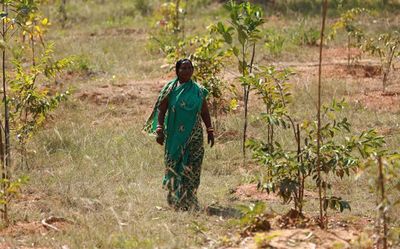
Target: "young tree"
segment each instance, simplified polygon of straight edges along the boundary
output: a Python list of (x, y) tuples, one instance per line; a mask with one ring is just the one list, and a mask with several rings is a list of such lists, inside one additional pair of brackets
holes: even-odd
[[(231, 49), (239, 64), (238, 69), (242, 76), (244, 111), (244, 120), (242, 149), (244, 160), (246, 157), (245, 143), (247, 138), (248, 114), (248, 106), (250, 91), (250, 86), (245, 84), (244, 79), (253, 73), (256, 50), (256, 44), (261, 38), (259, 35), (260, 31), (259, 28), (264, 22), (262, 15), (263, 12), (261, 8), (248, 2), (244, 2), (238, 5), (235, 1), (231, 0), (226, 6), (230, 14), (230, 24), (227, 26), (220, 22), (214, 27), (214, 30), (221, 34), (225, 42)], [(232, 38), (236, 35), (237, 39), (235, 40)]]
[(357, 19), (360, 15), (364, 13), (368, 13), (367, 9), (361, 8), (353, 8), (341, 14), (339, 20), (332, 25), (332, 30), (329, 36), (332, 40), (335, 35), (336, 35), (337, 31), (342, 29), (346, 32), (347, 36), (347, 52), (348, 68), (351, 64), (352, 59), (351, 54), (351, 47), (360, 47), (362, 41), (364, 37), (364, 33), (361, 27), (356, 24)]
[[(319, 190), (319, 199), (320, 221), (321, 227), (327, 228), (327, 213), (325, 210), (325, 216), (323, 213), (323, 205), (322, 188), (321, 163), (321, 154), (320, 156), (321, 148), (321, 99), (322, 63), (322, 58), (323, 46), (325, 26), (327, 12), (328, 6), (328, 0), (324, 0), (322, 8), (322, 21), (320, 37), (319, 61), (318, 80), (318, 90), (317, 97), (318, 95), (317, 110), (317, 158), (316, 162), (317, 172), (317, 176), (319, 180), (318, 188)], [(324, 193), (327, 191), (324, 187)]]
[(373, 37), (366, 40), (363, 46), (364, 51), (366, 51), (373, 55), (379, 56), (383, 76), (382, 81), (382, 90), (385, 94), (388, 84), (388, 80), (392, 68), (393, 60), (400, 57), (400, 33), (397, 31), (390, 32), (381, 34), (377, 37)]
[[(56, 73), (68, 64), (68, 60), (64, 59), (56, 61), (52, 60), (52, 46), (47, 46), (44, 41), (43, 35), (49, 23), (47, 18), (41, 17), (39, 12), (40, 0), (8, 0), (2, 2), (2, 11), (0, 15), (2, 22), (1, 36), (2, 62), (2, 92), (3, 96), (0, 126), (0, 157), (2, 165), (2, 190), (0, 196), (0, 201), (3, 206), (2, 211), (4, 223), (8, 224), (8, 204), (22, 184), (26, 182), (26, 178), (18, 178), (14, 180), (11, 175), (10, 168), (12, 164), (11, 143), (11, 137), (16, 137), (20, 145), (24, 147), (26, 141), (33, 133), (46, 119), (48, 112), (56, 107), (66, 95), (55, 88), (51, 88)], [(14, 39), (16, 35), (25, 39)]]

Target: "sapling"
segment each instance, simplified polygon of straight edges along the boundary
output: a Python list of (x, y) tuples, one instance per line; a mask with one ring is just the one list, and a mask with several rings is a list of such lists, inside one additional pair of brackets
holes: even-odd
[(396, 213), (396, 209), (400, 204), (399, 194), (400, 190), (400, 154), (394, 150), (394, 152), (386, 150), (382, 148), (376, 148), (370, 147), (365, 157), (368, 157), (368, 161), (364, 163), (361, 173), (365, 172), (367, 177), (371, 180), (369, 181), (371, 190), (376, 196), (378, 200), (376, 206), (377, 213), (375, 225), (377, 238), (376, 242), (376, 248), (397, 248), (400, 244), (398, 240), (398, 233), (394, 227), (393, 217), (395, 217), (389, 213)]
[[(10, 142), (10, 131), (9, 122), (10, 124), (8, 101), (7, 81), (6, 74), (6, 45), (8, 41), (7, 32), (7, 24), (11, 21), (8, 17), (8, 7), (9, 3), (3, 1), (2, 6), (2, 12), (1, 16), (2, 20), (2, 28), (1, 37), (3, 42), (2, 55), (2, 79), (3, 93), (4, 115), (4, 127), (1, 127), (4, 132), (4, 143), (1, 141), (2, 148), (0, 152), (2, 153), (1, 157), (2, 161), (2, 191), (3, 195), (6, 195), (9, 184), (10, 178), (9, 173), (9, 169), (11, 165)], [(6, 225), (8, 225), (8, 207), (7, 202), (3, 202), (2, 218)]]
[[(221, 34), (225, 43), (229, 46), (232, 51), (233, 55), (237, 58), (239, 71), (242, 76), (243, 94), (244, 108), (244, 116), (243, 137), (242, 148), (244, 161), (246, 157), (245, 143), (247, 138), (248, 114), (248, 106), (250, 91), (250, 86), (245, 84), (244, 79), (253, 73), (256, 50), (256, 44), (261, 38), (259, 35), (260, 32), (259, 27), (264, 23), (264, 19), (262, 17), (262, 9), (248, 2), (244, 2), (238, 5), (235, 1), (231, 0), (226, 6), (230, 14), (230, 23), (227, 27), (220, 21), (214, 28), (217, 32)], [(235, 33), (237, 40), (232, 39)]]
[(326, 18), (328, 6), (328, 0), (324, 0), (322, 8), (322, 21), (320, 37), (319, 52), (319, 59), (318, 82), (318, 89), (317, 116), (317, 126), (318, 124), (317, 133), (317, 159), (316, 163), (317, 171), (317, 176), (320, 181), (318, 185), (319, 206), (320, 216), (320, 223), (321, 227), (327, 227), (327, 222), (326, 211), (324, 218), (323, 209), (322, 186), (321, 181), (322, 183), (321, 168), (321, 159), (320, 155), (321, 141), (321, 84), (322, 76), (321, 78), (322, 70), (322, 56), (324, 36)]
[(346, 32), (347, 38), (347, 64), (350, 68), (352, 59), (351, 54), (351, 47), (360, 47), (362, 41), (364, 37), (364, 33), (360, 25), (357, 25), (357, 19), (360, 15), (364, 13), (368, 13), (367, 9), (361, 8), (353, 8), (341, 14), (339, 20), (332, 25), (332, 29), (329, 38), (333, 39), (338, 31), (342, 29)]
[(382, 89), (383, 93), (385, 93), (388, 85), (388, 81), (390, 73), (392, 69), (393, 62), (395, 59), (400, 57), (400, 34), (397, 30), (392, 32), (384, 33), (379, 35), (378, 37), (374, 37), (366, 39), (363, 47), (364, 51), (369, 52), (370, 54), (378, 56), (380, 60), (382, 75), (383, 73), (382, 82)]
[[(305, 188), (304, 183), (306, 179), (312, 177), (317, 186), (323, 186), (329, 189), (334, 188), (327, 179), (334, 178), (341, 179), (345, 176), (355, 172), (371, 149), (381, 148), (383, 144), (382, 138), (373, 131), (365, 131), (358, 135), (349, 136), (351, 126), (346, 117), (338, 117), (345, 104), (344, 102), (333, 101), (331, 105), (323, 107), (321, 117), (324, 123), (320, 130), (321, 142), (320, 155), (320, 170), (327, 175), (326, 179), (318, 178), (317, 157), (317, 146), (316, 146), (318, 123), (314, 121), (304, 120), (301, 125), (296, 125), (294, 131), (294, 139), (295, 151), (292, 144), (285, 145), (275, 141), (273, 147), (268, 142), (252, 139), (247, 142), (247, 146), (252, 150), (254, 159), (264, 167), (259, 178), (259, 187), (270, 192), (276, 192), (286, 204), (293, 201), (295, 210), (302, 214)], [(270, 114), (268, 119), (264, 119), (267, 125), (272, 125), (277, 129), (290, 129), (293, 123), (288, 119), (291, 115), (286, 108), (280, 111), (274, 110), (274, 119)], [(343, 211), (350, 208), (350, 204), (338, 196), (323, 196), (323, 211), (326, 212), (328, 208)], [(256, 92), (262, 97), (268, 95), (264, 92), (274, 90), (269, 87), (257, 87)], [(274, 99), (275, 107), (279, 106), (280, 99)], [(305, 140), (302, 144), (300, 139)], [(252, 84), (258, 81), (253, 81)]]
[[(1, 113), (0, 128), (0, 157), (2, 165), (2, 180), (1, 202), (2, 206), (1, 210), (4, 223), (8, 225), (8, 203), (14, 198), (16, 193), (25, 182), (19, 178), (13, 180), (10, 172), (11, 164), (11, 132), (23, 148), (26, 141), (33, 133), (46, 119), (49, 110), (54, 109), (65, 96), (64, 94), (49, 88), (50, 83), (54, 82), (53, 78), (56, 72), (68, 64), (64, 58), (55, 62), (52, 58), (52, 47), (44, 45), (43, 32), (48, 24), (48, 19), (40, 17), (38, 9), (40, 1), (3, 1), (1, 14), (2, 24), (1, 34), (2, 64), (2, 73), (3, 97), (2, 101), (4, 109)], [(18, 39), (14, 39), (15, 35), (28, 36), (27, 44), (23, 38), (21, 44)], [(26, 156), (22, 152), (22, 157)]]
[(381, 202), (379, 210), (380, 212), (380, 217), (382, 221), (383, 225), (383, 238), (382, 236), (383, 249), (387, 249), (387, 238), (388, 232), (386, 214), (386, 210), (385, 206), (386, 201), (385, 182), (383, 167), (382, 157), (378, 157), (379, 175), (379, 183), (381, 198)]

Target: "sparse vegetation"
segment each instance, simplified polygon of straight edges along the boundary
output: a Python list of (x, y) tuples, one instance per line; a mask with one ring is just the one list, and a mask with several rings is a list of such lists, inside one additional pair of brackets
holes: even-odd
[(364, 45), (364, 50), (374, 55), (379, 57), (381, 66), (382, 74), (383, 75), (382, 80), (382, 91), (385, 93), (387, 89), (390, 72), (392, 72), (393, 60), (400, 58), (400, 34), (397, 30), (393, 32), (380, 34), (378, 37), (367, 38)]
[[(399, 159), (393, 151), (397, 151), (400, 140), (398, 54), (390, 52), (393, 47), (383, 42), (383, 34), (397, 34), (395, 25), (399, 19), (399, 6), (395, 1), (367, 0), (360, 5), (360, 1), (328, 1), (327, 26), (339, 21), (342, 14), (355, 8), (364, 8), (372, 14), (360, 24), (365, 28), (360, 45), (352, 35), (351, 46), (364, 45), (363, 60), (351, 61), (352, 67), (347, 69), (348, 51), (348, 32), (337, 32), (334, 42), (320, 42), (321, 1), (306, 0), (230, 2), (238, 11), (225, 8), (227, 1), (140, 1), (122, 0), (118, 2), (105, 0), (10, 1), (19, 4), (36, 3), (38, 8), (18, 25), (13, 17), (2, 14), (3, 22), (11, 27), (0, 45), (7, 56), (4, 64), (6, 85), (0, 93), (8, 96), (2, 103), (1, 119), (5, 118), (4, 104), (8, 104), (11, 158), (6, 156), (5, 122), (0, 123), (3, 173), (10, 172), (1, 183), (0, 203), (3, 217), (6, 203), (10, 226), (0, 229), (0, 247), (21, 248), (160, 248), (286, 247), (298, 248), (305, 244), (319, 248), (346, 248), (397, 247), (400, 228), (398, 181)], [(140, 131), (161, 87), (174, 76), (169, 67), (179, 57), (190, 57), (195, 64), (198, 80), (211, 90), (210, 102), (218, 114), (218, 130), (215, 147), (206, 149), (198, 197), (204, 211), (196, 213), (176, 212), (168, 207), (161, 182), (164, 171), (162, 150), (151, 137), (144, 136)], [(319, 130), (316, 116), (318, 84), (317, 73), (319, 50), (318, 45), (323, 46), (323, 60), (321, 64), (321, 121)], [(247, 104), (247, 150), (254, 156), (247, 158), (246, 168), (242, 165), (244, 111)], [(382, 94), (382, 74), (387, 72), (386, 94)], [(318, 219), (320, 199), (323, 213), (329, 209), (329, 216)], [(329, 221), (326, 232), (317, 227), (318, 221)], [(67, 18), (65, 22), (59, 8), (64, 1)], [(219, 213), (208, 212), (208, 206), (219, 206)], [(20, 148), (18, 133), (23, 139), (24, 151)], [(319, 150), (317, 144), (318, 129), (320, 134)], [(388, 70), (386, 58), (392, 58)], [(231, 95), (237, 97), (229, 103)], [(41, 225), (46, 222), (53, 226)]]

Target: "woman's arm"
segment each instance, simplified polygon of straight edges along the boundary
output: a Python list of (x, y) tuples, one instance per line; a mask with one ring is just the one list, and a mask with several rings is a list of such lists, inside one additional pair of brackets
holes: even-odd
[(209, 143), (212, 148), (214, 144), (214, 131), (211, 123), (211, 119), (208, 107), (208, 104), (206, 100), (204, 100), (202, 105), (201, 116), (204, 123), (206, 127), (208, 136), (208, 145)]
[(157, 135), (156, 140), (160, 145), (163, 145), (165, 137), (164, 132), (164, 123), (166, 112), (168, 108), (168, 100), (166, 97), (160, 104), (158, 108), (158, 122), (156, 132)]

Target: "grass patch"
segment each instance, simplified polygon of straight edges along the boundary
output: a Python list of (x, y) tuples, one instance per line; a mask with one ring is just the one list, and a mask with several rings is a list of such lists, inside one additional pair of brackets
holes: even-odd
[[(123, 0), (116, 4), (111, 1), (81, 1), (73, 0), (68, 2), (67, 11), (70, 15), (66, 29), (61, 29), (57, 21), (57, 10), (52, 6), (48, 8), (57, 29), (48, 35), (56, 44), (56, 51), (60, 57), (77, 54), (78, 60), (73, 71), (89, 70), (98, 74), (88, 78), (76, 77), (67, 82), (76, 89), (72, 98), (53, 114), (53, 120), (34, 137), (29, 145), (31, 153), (29, 160), (30, 169), (18, 170), (18, 174), (28, 174), (32, 179), (24, 191), (22, 200), (13, 204), (11, 216), (16, 221), (38, 221), (53, 215), (67, 218), (73, 222), (64, 233), (49, 232), (44, 234), (34, 233), (27, 236), (5, 236), (5, 241), (17, 246), (37, 246), (58, 248), (66, 244), (71, 248), (195, 248), (223, 242), (223, 238), (234, 227), (226, 221), (203, 213), (181, 213), (168, 209), (166, 202), (166, 192), (160, 188), (164, 171), (163, 160), (163, 149), (155, 143), (153, 138), (144, 135), (141, 131), (142, 125), (152, 107), (159, 84), (167, 81), (164, 70), (159, 67), (165, 63), (162, 55), (146, 49), (150, 34), (148, 27), (152, 16), (141, 16), (135, 6), (134, 1)], [(223, 116), (220, 123), (222, 133), (213, 149), (207, 147), (199, 192), (200, 203), (204, 206), (216, 203), (229, 208), (244, 203), (231, 197), (229, 191), (242, 183), (255, 182), (255, 169), (242, 167), (241, 146), (242, 114), (240, 111)], [(393, 128), (393, 132), (387, 135), (388, 149), (396, 149), (400, 141), (398, 113), (376, 112), (350, 101), (349, 107), (341, 114), (348, 117), (355, 133), (370, 128), (384, 129)], [(302, 18), (275, 17), (266, 21), (265, 28), (283, 35), (287, 42), (273, 61), (308, 62), (316, 60), (317, 47), (294, 43), (288, 34), (299, 28)], [(291, 109), (299, 119), (315, 119), (316, 84), (312, 69), (293, 78), (293, 104)], [(337, 183), (335, 191), (351, 201), (352, 213), (346, 213), (342, 216), (374, 216), (374, 203), (364, 201), (371, 198), (366, 177), (355, 182), (351, 177)], [(106, 85), (117, 86), (136, 81), (142, 83), (129, 86), (137, 92), (136, 98), (119, 104), (93, 102), (76, 98), (81, 90), (98, 88)], [(227, 14), (220, 4), (201, 5), (199, 0), (196, 8), (191, 5), (190, 18), (185, 24), (186, 36), (203, 33), (209, 24), (225, 19)], [(338, 76), (326, 80), (323, 84), (324, 103), (329, 103), (332, 98), (341, 99), (363, 91), (364, 86), (356, 83), (357, 79), (348, 79)], [(251, 96), (249, 136), (265, 138), (265, 127), (257, 119), (257, 114), (264, 109), (255, 96)], [(280, 143), (291, 145), (292, 134), (282, 130), (276, 135)], [(278, 213), (283, 213), (291, 207), (272, 201), (267, 206)], [(257, 55), (257, 62), (269, 64), (271, 60), (264, 46)], [(305, 211), (311, 216), (316, 214), (317, 201), (310, 199), (306, 204)], [(308, 17), (306, 28), (319, 26), (319, 20), (314, 17)], [(227, 64), (226, 71), (231, 72), (237, 69), (231, 64)], [(307, 183), (311, 192), (316, 187)], [(317, 11), (315, 6), (308, 11)], [(271, 238), (260, 238), (261, 242)], [(382, 27), (382, 22), (375, 27)], [(285, 28), (287, 32), (279, 32)]]

